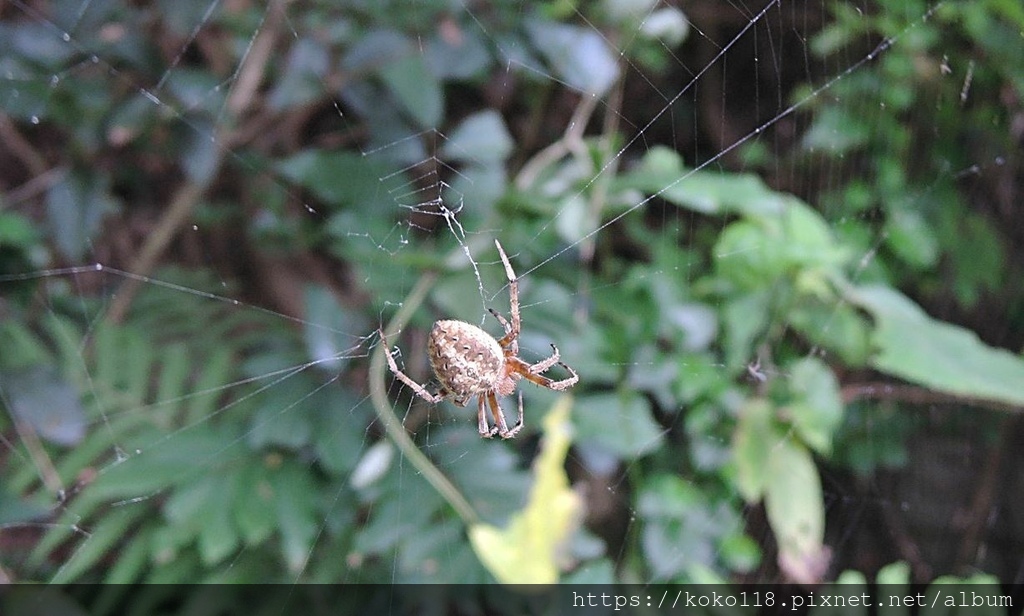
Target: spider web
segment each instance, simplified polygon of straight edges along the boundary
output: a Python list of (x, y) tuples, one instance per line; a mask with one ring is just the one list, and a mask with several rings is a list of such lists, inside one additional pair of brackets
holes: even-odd
[[(587, 515), (564, 555), (573, 580), (662, 582), (698, 579), (701, 571), (755, 581), (783, 580), (765, 510), (725, 491), (731, 434), (719, 425), (759, 391), (800, 378), (778, 363), (783, 343), (763, 332), (743, 358), (710, 352), (731, 306), (711, 292), (697, 299), (709, 258), (746, 267), (745, 251), (702, 254), (740, 213), (721, 214), (730, 191), (749, 188), (749, 176), (729, 177), (727, 189), (681, 200), (677, 192), (711, 172), (756, 173), (820, 208), (832, 235), (857, 248), (850, 280), (875, 280), (892, 236), (908, 237), (904, 251), (937, 251), (915, 231), (948, 190), (968, 191), (1003, 172), (1008, 152), (975, 148), (930, 177), (887, 227), (866, 225), (878, 210), (849, 207), (866, 189), (855, 180), (872, 162), (832, 156), (847, 143), (875, 143), (908, 112), (884, 97), (850, 104), (857, 126), (810, 120), (865, 90), (879, 63), (921, 49), (918, 69), (960, 84), (960, 100), (920, 94), (943, 113), (960, 113), (973, 99), (974, 64), (937, 64), (921, 39), (950, 26), (932, 23), (956, 2), (909, 3), (899, 10), (862, 3), (744, 2), (582, 6), (401, 2), (392, 16), (373, 4), (232, 6), (207, 0), (160, 12), (170, 33), (158, 60), (140, 61), (147, 30), (144, 10), (96, 0), (43, 4), (17, 1), (0, 9), (11, 47), (39, 63), (6, 67), (0, 98), (13, 153), (28, 171), (6, 191), (10, 209), (48, 220), (53, 250), (17, 264), (0, 278), (5, 314), (25, 299), (39, 317), (24, 334), (43, 340), (49, 368), (8, 373), (0, 384), (7, 415), (0, 442), (9, 519), (0, 519), (0, 573), (31, 580), (104, 579), (103, 564), (115, 556), (114, 576), (141, 570), (150, 581), (217, 580), (309, 582), (469, 582), (491, 580), (465, 540), (465, 524), (409, 451), (396, 445), (372, 400), (373, 355), (396, 313), (409, 306), (411, 315), (387, 335), (398, 364), (421, 383), (430, 380), (423, 336), (435, 318), (456, 318), (498, 333), (488, 308), (508, 313), (508, 287), (492, 240), (500, 237), (521, 282), (524, 360), (538, 361), (554, 342), (581, 377), (572, 411), (577, 434), (566, 465)], [(872, 557), (906, 561), (926, 579), (965, 564), (1019, 580), (1022, 563), (985, 547), (1008, 528), (1007, 511), (977, 499), (965, 515), (944, 504), (930, 521), (914, 516), (962, 483), (1007, 472), (985, 428), (971, 442), (949, 440), (949, 423), (969, 424), (968, 412), (926, 400), (909, 419), (885, 405), (849, 404), (844, 413), (845, 448), (821, 463), (829, 578)], [(543, 419), (560, 397), (524, 386), (527, 428), (515, 442), (480, 440), (471, 411), (425, 404), (387, 376), (386, 398), (416, 447), (483, 519), (501, 526), (526, 502)], [(178, 185), (130, 189), (150, 203), (115, 202), (133, 180), (108, 173), (117, 190), (90, 184), (41, 136), (62, 126), (51, 114), (71, 90), (118, 102), (104, 123), (95, 164), (115, 168), (140, 136), (156, 133), (180, 155)], [(843, 325), (848, 300), (826, 297), (830, 318), (804, 327), (815, 335), (796, 355), (832, 363), (825, 341)], [(888, 10), (900, 16), (885, 37), (867, 29), (811, 39), (832, 15), (873, 17)], [(713, 404), (692, 405), (691, 383), (724, 377), (735, 384)], [(607, 313), (630, 294), (647, 295), (655, 316)], [(936, 548), (959, 524), (972, 536), (955, 555)], [(955, 457), (958, 480), (933, 485), (934, 465)], [(100, 226), (107, 216), (125, 219), (123, 238)], [(658, 175), (671, 151), (686, 165)], [(900, 441), (913, 426), (937, 437)], [(269, 575), (257, 573), (268, 554), (278, 565)], [(519, 109), (531, 88), (540, 108)]]

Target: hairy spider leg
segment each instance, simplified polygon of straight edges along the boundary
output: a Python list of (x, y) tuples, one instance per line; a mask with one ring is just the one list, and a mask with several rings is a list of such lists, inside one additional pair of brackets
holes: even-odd
[(508, 362), (510, 363), (513, 372), (538, 385), (556, 391), (561, 391), (570, 387), (579, 381), (579, 377), (575, 370), (570, 367), (563, 362), (557, 361), (557, 364), (569, 372), (571, 376), (565, 379), (559, 380), (554, 380), (536, 373), (533, 369), (536, 366), (547, 363), (552, 358), (549, 358), (532, 366), (516, 358), (509, 358)]
[[(384, 332), (379, 329), (378, 332), (386, 348), (386, 357), (389, 367), (392, 372), (398, 379), (409, 387), (419, 396), (435, 404), (440, 402), (448, 396), (448, 392), (442, 387), (440, 391), (436, 394), (432, 394), (422, 385), (418, 383), (406, 375), (398, 368), (386, 339)], [(465, 407), (465, 402), (461, 405)]]
[(485, 394), (481, 394), (477, 396), (478, 400), (478, 431), (481, 436), (485, 438), (491, 438), (499, 429), (498, 425), (495, 425), (492, 429), (488, 424), (486, 410), (486, 406), (487, 402)]
[[(504, 348), (514, 342), (518, 338), (521, 328), (518, 292), (518, 284), (516, 276), (509, 260), (499, 242), (495, 239), (495, 243), (504, 266), (509, 283), (510, 289), (510, 305), (511, 323), (507, 324), (504, 319), (495, 312), (495, 316), (499, 318), (506, 330), (506, 334), (502, 339), (498, 340), (499, 345)], [(517, 349), (513, 347), (513, 354)]]
[[(489, 405), (496, 424), (496, 433), (504, 439), (512, 438), (522, 429), (523, 423), (523, 416), (522, 393), (519, 393), (518, 402), (518, 415), (516, 424), (509, 430), (503, 413), (494, 391), (491, 390), (486, 393)], [(494, 434), (493, 430), (490, 435)]]

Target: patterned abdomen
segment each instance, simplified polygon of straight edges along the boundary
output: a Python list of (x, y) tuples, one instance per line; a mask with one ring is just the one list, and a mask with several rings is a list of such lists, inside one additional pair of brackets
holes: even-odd
[(503, 352), (495, 339), (482, 329), (467, 323), (455, 320), (442, 320), (435, 323), (429, 335), (428, 348), (431, 365), (436, 376), (444, 388), (453, 394), (456, 402), (464, 405), (469, 397), (492, 388), (502, 375), (504, 360)]

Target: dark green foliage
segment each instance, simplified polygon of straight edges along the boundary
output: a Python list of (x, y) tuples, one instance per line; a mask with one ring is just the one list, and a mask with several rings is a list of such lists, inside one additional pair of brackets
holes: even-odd
[[(485, 309), (508, 313), (507, 284), (492, 247), (498, 236), (519, 272), (524, 322), (520, 355), (537, 362), (554, 342), (582, 379), (573, 391), (571, 477), (603, 509), (563, 548), (565, 580), (711, 581), (772, 570), (775, 554), (820, 557), (831, 483), (911, 464), (905, 443), (922, 429), (899, 396), (860, 385), (899, 382), (949, 403), (1019, 410), (1022, 360), (926, 314), (952, 296), (958, 316), (1006, 323), (983, 340), (1002, 343), (1023, 330), (1017, 223), (998, 199), (1020, 195), (1018, 144), (1008, 127), (1021, 116), (1024, 17), (1012, 2), (919, 2), (831, 3), (820, 30), (801, 32), (814, 70), (771, 94), (795, 102), (802, 132), (789, 146), (743, 127), (743, 148), (677, 132), (706, 110), (688, 97), (667, 101), (689, 86), (676, 75), (693, 60), (682, 15), (660, 5), (657, 21), (642, 3), (472, 3), (418, 2), (321, 2), (238, 5), (207, 15), (208, 2), (92, 3), (76, 22), (66, 1), (42, 16), (27, 4), (0, 12), (0, 111), (37, 156), (17, 155), (0, 175), (12, 196), (0, 206), (0, 571), (18, 580), (132, 582), (490, 582), (466, 535), (466, 521), (389, 439), (369, 399), (367, 368), (382, 328), (427, 272), (438, 278), (394, 345), (403, 370), (427, 381), (423, 335), (435, 317), (456, 318), (500, 331)], [(527, 425), (515, 442), (480, 440), (474, 407), (426, 406), (396, 384), (387, 392), (405, 429), (484, 521), (499, 526), (525, 504), (541, 419), (556, 395), (524, 387)], [(172, 204), (194, 197), (150, 270), (138, 257), (162, 231)], [(709, 147), (722, 167), (741, 149), (750, 166), (723, 171), (688, 156)], [(977, 432), (990, 441), (1004, 415), (975, 413)], [(234, 100), (253, 59), (263, 57), (247, 100)], [(777, 109), (766, 133), (792, 118)], [(741, 123), (722, 103), (721, 124)], [(111, 310), (127, 296), (129, 309), (118, 318)], [(634, 80), (653, 86), (641, 101)]]

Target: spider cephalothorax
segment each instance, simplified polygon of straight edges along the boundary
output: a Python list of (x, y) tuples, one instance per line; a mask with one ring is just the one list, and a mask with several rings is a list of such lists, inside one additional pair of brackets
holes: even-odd
[[(522, 392), (518, 398), (518, 418), (512, 429), (508, 427), (497, 398), (514, 393), (518, 381), (524, 378), (536, 384), (557, 391), (565, 390), (578, 382), (579, 378), (574, 370), (560, 361), (557, 347), (552, 345), (553, 355), (539, 362), (530, 364), (518, 358), (518, 339), (520, 331), (520, 319), (517, 278), (507, 257), (499, 242), (495, 242), (509, 281), (511, 322), (492, 310), (491, 312), (503, 326), (505, 333), (502, 338), (496, 339), (479, 327), (458, 320), (442, 320), (435, 322), (429, 336), (428, 349), (432, 369), (442, 388), (435, 395), (399, 370), (390, 351), (386, 354), (389, 367), (398, 379), (414, 390), (416, 394), (435, 404), (448, 397), (457, 405), (464, 407), (475, 394), (478, 398), (478, 427), (481, 435), (488, 438), (497, 434), (503, 438), (513, 438), (523, 426)], [(541, 374), (557, 363), (571, 374), (569, 378), (555, 381)], [(488, 407), (496, 424), (491, 428), (486, 415)]]

